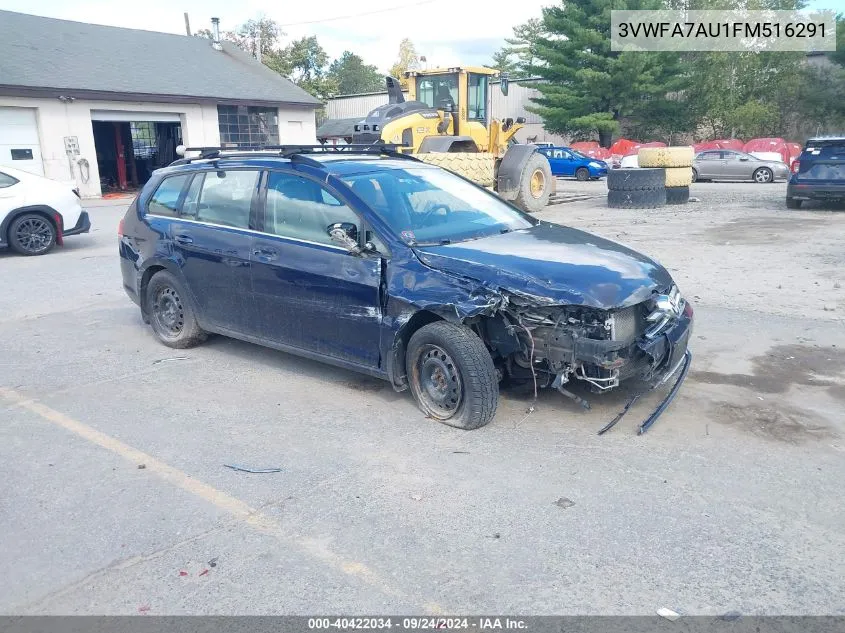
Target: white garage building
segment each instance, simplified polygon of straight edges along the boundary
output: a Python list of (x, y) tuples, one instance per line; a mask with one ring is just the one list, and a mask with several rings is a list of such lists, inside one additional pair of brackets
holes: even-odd
[(216, 48), (210, 39), (95, 25), (0, 11), (0, 163), (63, 181), (75, 181), (84, 197), (96, 197), (111, 191), (131, 191), (147, 180), (151, 171), (174, 160), (176, 145), (213, 146), (232, 144), (315, 144), (315, 109), (321, 105), (318, 100), (228, 42)]

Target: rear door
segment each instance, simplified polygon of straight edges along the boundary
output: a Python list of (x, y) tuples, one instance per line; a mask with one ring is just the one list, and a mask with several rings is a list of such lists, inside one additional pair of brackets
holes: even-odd
[(718, 151), (707, 151), (700, 154), (694, 162), (700, 178), (714, 178), (721, 175), (721, 153)]
[(251, 292), (250, 263), (256, 218), (260, 171), (248, 168), (199, 172), (194, 175), (184, 195), (180, 215), (170, 224), (174, 250), (181, 260), (182, 270), (205, 320), (215, 328), (251, 335), (255, 329)]
[(751, 179), (755, 161), (751, 160), (747, 154), (729, 151), (723, 151), (722, 172), (726, 178), (737, 180), (746, 180)]
[(263, 232), (256, 236), (253, 247), (252, 286), (262, 336), (276, 342), (373, 368), (379, 366), (379, 342), (382, 314), (379, 299), (382, 259), (377, 256), (351, 254), (328, 238), (327, 226), (339, 222), (353, 223), (360, 235), (363, 229), (362, 221), (337, 195), (315, 180), (294, 171), (270, 171), (264, 196)]

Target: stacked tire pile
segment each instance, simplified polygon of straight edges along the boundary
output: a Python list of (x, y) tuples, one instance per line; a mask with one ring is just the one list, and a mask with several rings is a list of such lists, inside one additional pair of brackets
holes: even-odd
[(607, 201), (608, 207), (615, 208), (644, 209), (657, 208), (666, 204), (665, 170), (661, 168), (630, 168), (619, 168), (608, 171), (607, 181), (608, 191)]
[(694, 156), (694, 148), (687, 146), (670, 147), (641, 148), (638, 153), (638, 163), (641, 168), (662, 168), (665, 172), (665, 183), (666, 204), (686, 204), (689, 199), (689, 187), (692, 181), (692, 164)]

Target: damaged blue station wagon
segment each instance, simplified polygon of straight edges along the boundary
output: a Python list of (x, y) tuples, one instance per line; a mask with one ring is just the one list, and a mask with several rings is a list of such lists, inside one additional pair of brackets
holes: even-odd
[(670, 402), (687, 373), (693, 313), (663, 266), (629, 248), (581, 231), (540, 221), (514, 208), (494, 194), (450, 172), (399, 153), (390, 146), (343, 146), (342, 150), (293, 145), (245, 152), (201, 147), (197, 158), (185, 158), (155, 173), (128, 210), (118, 229), (123, 285), (161, 341), (178, 349), (195, 345), (213, 332), (305, 356), (388, 380), (396, 390), (410, 389), (423, 412), (432, 418), (466, 430), (482, 426), (494, 418), (501, 380), (533, 382), (535, 387), (551, 387), (584, 403), (565, 386), (577, 380), (602, 393), (628, 380), (641, 380), (648, 389), (676, 377), (672, 391), (640, 428), (643, 432)]

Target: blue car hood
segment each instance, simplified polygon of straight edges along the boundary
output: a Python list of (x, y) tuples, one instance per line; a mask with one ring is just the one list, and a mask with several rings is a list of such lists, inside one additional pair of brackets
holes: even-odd
[(437, 246), (416, 246), (415, 251), (422, 262), (433, 268), (475, 279), (490, 287), (540, 297), (551, 303), (586, 306), (604, 309), (625, 307), (645, 301), (655, 290), (664, 291), (673, 285), (672, 278), (662, 266), (646, 256), (624, 246), (577, 229), (542, 222), (530, 228), (459, 243)]

